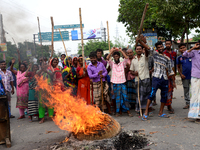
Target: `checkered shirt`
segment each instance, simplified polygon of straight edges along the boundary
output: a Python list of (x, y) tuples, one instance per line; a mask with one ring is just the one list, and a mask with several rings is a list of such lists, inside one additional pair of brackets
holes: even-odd
[(163, 76), (165, 80), (168, 80), (167, 73), (166, 74), (166, 69), (168, 70), (168, 74), (169, 76), (174, 75), (174, 72), (173, 72), (170, 58), (168, 57), (164, 54), (159, 54), (159, 53), (155, 51), (153, 52), (154, 64), (154, 68), (153, 77), (155, 77), (161, 79), (162, 77)]
[(111, 82), (115, 84), (121, 84), (126, 82), (125, 71), (125, 67), (127, 63), (128, 59), (124, 59), (123, 61), (117, 64), (111, 60), (108, 61), (109, 64), (112, 69), (112, 71)]

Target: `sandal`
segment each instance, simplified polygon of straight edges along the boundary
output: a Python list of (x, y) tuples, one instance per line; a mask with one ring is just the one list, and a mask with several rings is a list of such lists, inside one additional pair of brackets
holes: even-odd
[(130, 117), (132, 117), (134, 116), (130, 113), (128, 113), (129, 118)]
[(164, 118), (169, 118), (170, 116), (166, 114), (161, 114), (163, 115), (159, 115), (159, 117)]
[(183, 109), (189, 109), (190, 106), (189, 105), (185, 105), (187, 106), (183, 107)]
[(153, 112), (149, 112), (149, 117), (153, 117)]
[(22, 119), (26, 117), (23, 115), (21, 116), (17, 119)]
[(143, 113), (142, 119), (143, 121), (147, 121), (147, 117), (149, 116), (147, 116), (144, 114)]
[(122, 115), (120, 113), (115, 113), (117, 114), (114, 116), (118, 117)]
[(174, 114), (174, 109), (173, 108), (167, 111), (169, 111), (169, 114)]
[(44, 119), (43, 117), (39, 123), (40, 124), (44, 123)]

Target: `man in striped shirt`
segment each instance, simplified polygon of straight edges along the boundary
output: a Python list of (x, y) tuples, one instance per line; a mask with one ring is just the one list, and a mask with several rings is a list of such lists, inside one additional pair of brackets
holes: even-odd
[[(170, 58), (163, 54), (164, 49), (163, 45), (161, 41), (158, 41), (155, 45), (158, 51), (159, 52), (154, 51), (153, 53), (154, 63), (154, 68), (152, 86), (151, 94), (149, 96), (145, 112), (143, 115), (142, 120), (147, 120), (148, 114), (148, 110), (151, 103), (155, 96), (158, 89), (161, 89), (161, 103), (160, 110), (158, 116), (161, 117), (165, 118), (169, 118), (169, 116), (163, 113), (163, 111), (166, 101), (167, 103), (168, 89), (168, 76), (170, 76), (174, 75), (174, 72), (173, 72)], [(147, 45), (142, 42), (144, 41), (139, 41), (141, 45), (145, 47), (146, 49), (150, 49)], [(173, 85), (175, 88), (175, 82), (173, 79)]]

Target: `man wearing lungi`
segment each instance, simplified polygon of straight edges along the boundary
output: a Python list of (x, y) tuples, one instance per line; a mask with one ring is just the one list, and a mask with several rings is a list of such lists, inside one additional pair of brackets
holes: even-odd
[(97, 61), (97, 57), (96, 52), (91, 52), (89, 56), (91, 62), (88, 66), (87, 70), (90, 80), (91, 78), (93, 83), (94, 97), (94, 101), (96, 105), (100, 108), (102, 108), (102, 104), (101, 87), (101, 78), (103, 82), (103, 90), (104, 102), (105, 102), (108, 109), (108, 113), (110, 113), (110, 104), (109, 106), (110, 100), (108, 94), (108, 88), (109, 88), (106, 80), (105, 79), (106, 75), (107, 77), (107, 71), (103, 63)]
[(168, 79), (168, 99), (165, 105), (166, 107), (167, 105), (170, 114), (174, 114), (174, 108), (173, 110), (172, 105), (173, 91), (175, 87), (173, 85), (173, 80), (175, 80), (176, 72), (176, 59), (177, 55), (176, 52), (171, 49), (172, 43), (172, 41), (171, 40), (167, 40), (165, 41), (166, 51), (165, 49), (164, 54), (170, 58), (173, 71), (174, 71), (174, 75), (173, 76), (169, 76)]
[[(148, 111), (150, 104), (151, 106), (152, 101), (154, 98), (158, 89), (162, 90), (161, 91), (161, 103), (160, 110), (158, 116), (164, 118), (169, 118), (169, 116), (163, 113), (163, 111), (166, 101), (167, 103), (168, 89), (168, 76), (170, 76), (174, 75), (174, 72), (173, 72), (170, 58), (166, 56), (163, 52), (164, 50), (163, 43), (160, 41), (158, 41), (155, 45), (158, 51), (159, 52), (154, 51), (153, 53), (154, 63), (154, 69), (152, 83), (152, 87), (151, 92), (148, 98), (146, 109), (144, 114), (143, 115), (142, 120), (145, 121), (147, 120), (148, 115), (149, 111)], [(149, 49), (149, 47), (140, 40), (139, 43), (147, 49)], [(173, 82), (173, 86), (176, 86), (175, 83), (174, 79)], [(168, 74), (167, 76), (167, 72), (168, 70)]]
[[(130, 105), (127, 98), (127, 91), (126, 84), (125, 71), (124, 69), (127, 63), (127, 59), (128, 59), (127, 55), (123, 52), (121, 48), (112, 48), (110, 53), (107, 57), (108, 62), (112, 70), (111, 82), (113, 83), (113, 91), (115, 96), (116, 102), (116, 116), (117, 116), (121, 115), (119, 114), (121, 108), (123, 112), (127, 112), (130, 117), (134, 116), (129, 112)], [(120, 62), (120, 53), (118, 52), (121, 52), (125, 59), (123, 60), (125, 61)], [(114, 63), (111, 59), (110, 61), (111, 54), (114, 58)]]
[[(140, 110), (140, 106), (141, 108), (143, 110), (145, 110), (149, 94), (150, 94), (151, 90), (150, 78), (149, 74), (148, 57), (148, 51), (145, 47), (145, 54), (143, 54), (143, 48), (141, 45), (137, 45), (135, 49), (136, 49), (136, 54), (137, 54), (133, 60), (132, 60), (130, 69), (132, 74), (136, 76), (135, 80), (137, 96), (136, 97), (136, 109), (135, 109), (138, 113)], [(138, 83), (139, 85), (139, 93), (138, 92)], [(139, 99), (140, 97), (140, 105), (139, 104)], [(138, 93), (139, 95), (139, 97), (138, 98)]]
[(128, 59), (127, 64), (125, 69), (127, 82), (126, 81), (127, 90), (127, 94), (129, 102), (135, 105), (136, 101), (136, 93), (135, 80), (135, 76), (131, 74), (130, 68), (132, 60), (134, 59), (134, 54), (132, 49), (128, 49), (126, 52), (126, 53), (128, 57)]
[(190, 107), (188, 115), (188, 118), (192, 118), (196, 119), (195, 123), (200, 123), (200, 40), (196, 43), (194, 47), (193, 47), (189, 50), (184, 52), (183, 55), (185, 57), (191, 58), (192, 60), (192, 65), (191, 82), (191, 92), (192, 96), (190, 100)]

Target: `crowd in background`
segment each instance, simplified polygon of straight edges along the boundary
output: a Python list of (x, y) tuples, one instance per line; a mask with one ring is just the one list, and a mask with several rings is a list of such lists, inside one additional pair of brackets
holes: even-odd
[(59, 86), (62, 91), (68, 88), (72, 89), (70, 94), (75, 97), (78, 97), (83, 99), (87, 105), (94, 105), (107, 113), (114, 115), (117, 117), (124, 113), (131, 117), (133, 116), (129, 109), (134, 109), (138, 115), (142, 115), (142, 120), (145, 121), (149, 119), (148, 117), (153, 115), (153, 106), (157, 105), (156, 98), (156, 93), (159, 88), (161, 91), (160, 108), (158, 116), (164, 118), (169, 118), (169, 115), (163, 112), (165, 106), (166, 106), (170, 115), (176, 113), (172, 106), (173, 91), (176, 86), (175, 82), (177, 70), (182, 80), (184, 92), (184, 97), (186, 105), (183, 109), (189, 109), (188, 117), (196, 119), (196, 123), (200, 123), (200, 60), (200, 40), (189, 50), (186, 49), (186, 45), (182, 42), (179, 46), (179, 50), (182, 54), (177, 57), (177, 53), (172, 50), (172, 40), (165, 40), (165, 49), (163, 45), (163, 42), (159, 41), (155, 44), (156, 50), (151, 50), (146, 41), (146, 37), (142, 36), (135, 42), (141, 43), (135, 47), (135, 55), (134, 50), (125, 48), (119, 48), (113, 47), (109, 54), (103, 55), (103, 50), (98, 48), (95, 52), (91, 52), (89, 56), (90, 60), (90, 64), (87, 64), (84, 57), (81, 56), (72, 58), (63, 54), (62, 54), (60, 58), (39, 58), (39, 64), (28, 65), (28, 61), (21, 61), (20, 56), (18, 54), (19, 70), (14, 68), (15, 58), (11, 59), (8, 69), (5, 61), (0, 61), (0, 69), (1, 95), (7, 95), (9, 106), (9, 112), (10, 118), (14, 118), (11, 112), (11, 97), (16, 91), (17, 99), (16, 108), (19, 108), (19, 115), (18, 119), (24, 119), (27, 112), (31, 122), (34, 116), (38, 116), (39, 120), (39, 123), (43, 123), (45, 120), (46, 111), (50, 119), (53, 118), (55, 114), (53, 106), (47, 108), (42, 102), (48, 100), (41, 96), (45, 91), (40, 90), (36, 92), (37, 83), (36, 76), (41, 76), (48, 81), (49, 86)]

